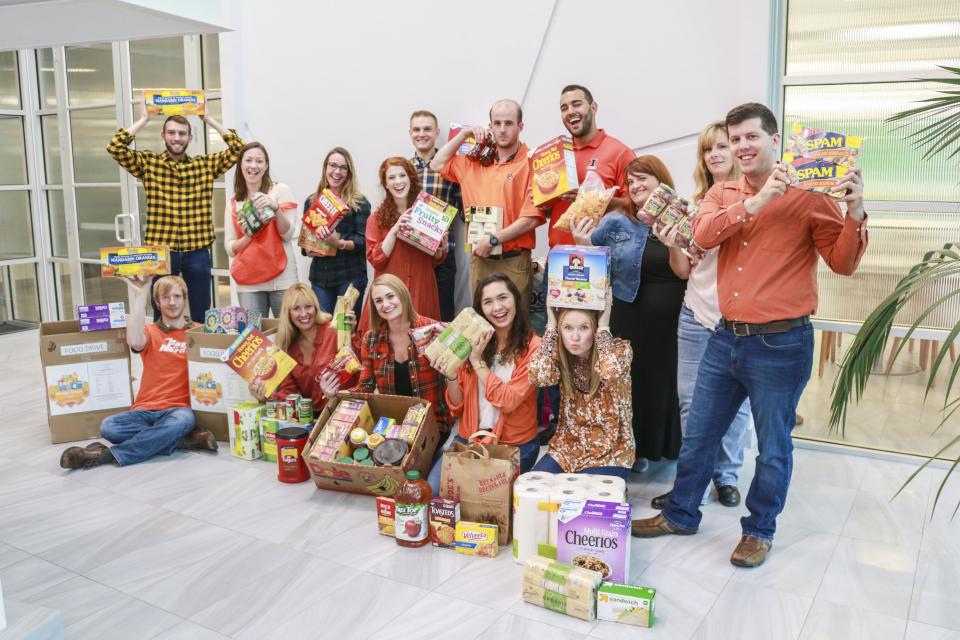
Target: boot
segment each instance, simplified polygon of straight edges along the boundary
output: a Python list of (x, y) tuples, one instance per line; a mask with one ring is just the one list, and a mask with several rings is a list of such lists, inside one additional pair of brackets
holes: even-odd
[(196, 429), (185, 437), (180, 447), (185, 450), (197, 450), (218, 451), (218, 444), (212, 433), (206, 430)]

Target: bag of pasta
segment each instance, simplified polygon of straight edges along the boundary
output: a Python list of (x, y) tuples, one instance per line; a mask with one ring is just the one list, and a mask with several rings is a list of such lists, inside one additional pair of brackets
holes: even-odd
[(594, 166), (596, 161), (593, 161), (587, 169), (586, 176), (577, 193), (576, 198), (569, 208), (564, 212), (554, 227), (563, 230), (570, 230), (582, 217), (590, 217), (596, 224), (605, 212), (610, 201), (617, 190), (616, 186), (606, 189), (602, 179), (596, 171)]

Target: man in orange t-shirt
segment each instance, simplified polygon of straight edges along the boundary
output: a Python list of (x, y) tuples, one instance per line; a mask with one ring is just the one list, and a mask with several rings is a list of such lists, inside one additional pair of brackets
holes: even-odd
[[(489, 110), (489, 128), (481, 127), (465, 128), (438, 150), (431, 161), (430, 169), (441, 171), (442, 178), (460, 183), (465, 212), (469, 213), (471, 207), (497, 207), (503, 210), (503, 223), (501, 228), (476, 242), (472, 248), (471, 271), (471, 289), (475, 289), (478, 282), (492, 273), (502, 273), (510, 277), (521, 293), (524, 311), (528, 313), (532, 284), (532, 269), (531, 252), (536, 246), (535, 229), (546, 222), (545, 214), (533, 206), (530, 190), (530, 170), (527, 147), (518, 139), (523, 127), (521, 106), (514, 100), (499, 100)], [(469, 136), (479, 141), (492, 136), (495, 144), (495, 157), (489, 165), (455, 152)], [(494, 253), (498, 245), (502, 252)]]
[(101, 436), (114, 445), (110, 447), (98, 442), (83, 447), (71, 446), (61, 454), (60, 466), (67, 469), (87, 468), (107, 463), (114, 463), (124, 466), (144, 461), (156, 455), (169, 455), (175, 449), (200, 449), (216, 451), (218, 447), (215, 437), (208, 431), (195, 429), (195, 417), (190, 405), (186, 331), (194, 325), (185, 314), (188, 287), (180, 276), (168, 275), (156, 280), (153, 287), (154, 304), (160, 309), (161, 319), (147, 326), (144, 319), (150, 282), (140, 278), (127, 278), (130, 307), (126, 331), (128, 347), (140, 354), (143, 362), (143, 373), (137, 398), (131, 410), (108, 417), (101, 423)]

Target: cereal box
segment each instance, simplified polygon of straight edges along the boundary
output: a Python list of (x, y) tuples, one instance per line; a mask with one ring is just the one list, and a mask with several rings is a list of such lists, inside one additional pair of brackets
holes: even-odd
[(605, 306), (605, 300), (609, 277), (609, 264), (610, 252), (609, 247), (589, 247), (573, 245), (558, 245), (549, 253), (547, 279), (547, 302), (549, 306), (567, 308), (602, 310)]
[(580, 500), (566, 500), (561, 505), (558, 513), (557, 552), (557, 561), (600, 572), (604, 580), (623, 583), (629, 583), (631, 509), (629, 504)]
[(246, 327), (224, 352), (223, 361), (248, 382), (264, 382), (267, 397), (271, 395), (296, 365), (296, 361), (277, 347), (266, 335), (252, 327)]
[(165, 246), (133, 246), (129, 247), (108, 247), (100, 249), (101, 277), (144, 276), (164, 275), (170, 273), (170, 261), (169, 248)]
[[(464, 212), (466, 224), (465, 250), (469, 253), (473, 252), (474, 245), (478, 243), (480, 239), (501, 230), (503, 225), (503, 209), (499, 207), (484, 207), (465, 207)], [(491, 255), (502, 255), (502, 245), (499, 244), (491, 249)]]
[(76, 307), (80, 331), (86, 332), (106, 330), (126, 327), (126, 319), (125, 306), (123, 302), (81, 305)]
[(461, 364), (468, 359), (472, 350), (471, 340), (485, 330), (492, 330), (491, 324), (471, 307), (467, 307), (425, 348), (424, 353), (428, 358), (435, 360), (442, 355), (446, 355), (446, 368), (442, 372), (448, 377), (453, 377)]
[(654, 619), (654, 601), (657, 589), (642, 586), (605, 582), (600, 585), (597, 595), (597, 618), (601, 620), (630, 624), (643, 627), (652, 627)]
[(791, 160), (787, 165), (787, 173), (794, 185), (802, 189), (822, 193), (838, 199), (844, 195), (844, 191), (832, 192), (831, 190), (848, 171), (846, 166), (834, 163), (827, 160), (807, 157), (799, 157)]
[(265, 415), (265, 405), (255, 401), (245, 401), (231, 406), (229, 431), (230, 449), (233, 456), (249, 460), (260, 458), (262, 454), (260, 435), (260, 419)]
[(575, 157), (571, 138), (567, 136), (559, 136), (542, 145), (533, 151), (530, 156), (531, 168), (531, 188), (534, 206), (538, 206), (554, 199), (565, 193), (576, 190), (579, 186)]
[(455, 549), (457, 553), (468, 555), (493, 558), (497, 556), (499, 547), (498, 540), (498, 526), (493, 524), (470, 522), (460, 520), (455, 526)]
[(376, 496), (376, 504), (378, 519), (378, 530), (381, 535), (385, 535), (393, 537), (395, 534), (395, 527), (394, 523), (395, 515), (395, 502), (394, 498), (383, 496)]
[(848, 168), (855, 166), (863, 145), (863, 139), (858, 136), (849, 136), (841, 133), (831, 132), (797, 124), (793, 124), (784, 151), (784, 162), (788, 164), (793, 160), (800, 157), (815, 158), (846, 166)]
[(205, 114), (205, 94), (203, 90), (172, 89), (149, 89), (144, 91), (147, 113), (151, 116), (170, 116), (174, 115), (189, 116), (199, 116)]
[(441, 245), (441, 241), (457, 213), (457, 209), (423, 190), (417, 197), (411, 211), (411, 226), (402, 228), (397, 234), (398, 238), (430, 254), (434, 254)]
[(455, 549), (456, 528), (460, 518), (460, 508), (459, 501), (451, 498), (436, 496), (431, 499), (429, 509), (430, 536), (433, 546)]

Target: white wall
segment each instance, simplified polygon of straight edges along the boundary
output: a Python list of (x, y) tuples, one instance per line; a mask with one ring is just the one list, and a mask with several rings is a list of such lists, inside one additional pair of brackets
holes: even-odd
[(384, 3), (367, 0), (312, 4), (287, 0), (253, 3), (223, 1), (223, 22), (236, 30), (221, 36), (225, 123), (264, 143), (271, 152), (272, 172), (301, 198), (314, 190), (326, 150), (340, 144), (353, 153), (362, 188), (375, 206), (381, 201), (376, 172), (380, 162), (389, 155), (412, 155), (406, 131), (411, 110), (426, 107), (439, 115), (443, 129), (450, 122), (484, 123), (490, 103), (505, 96), (522, 101), (526, 128), (522, 137), (531, 147), (563, 131), (558, 109), (559, 89), (568, 82), (588, 85), (599, 104), (599, 125), (635, 149), (661, 154), (683, 192), (691, 192), (695, 136), (706, 122), (722, 117), (730, 107), (749, 100), (764, 101), (767, 93), (770, 0), (744, 0), (734, 3), (688, 0), (671, 4), (606, 0), (588, 4), (569, 0), (487, 0), (483, 2), (424, 0)]

